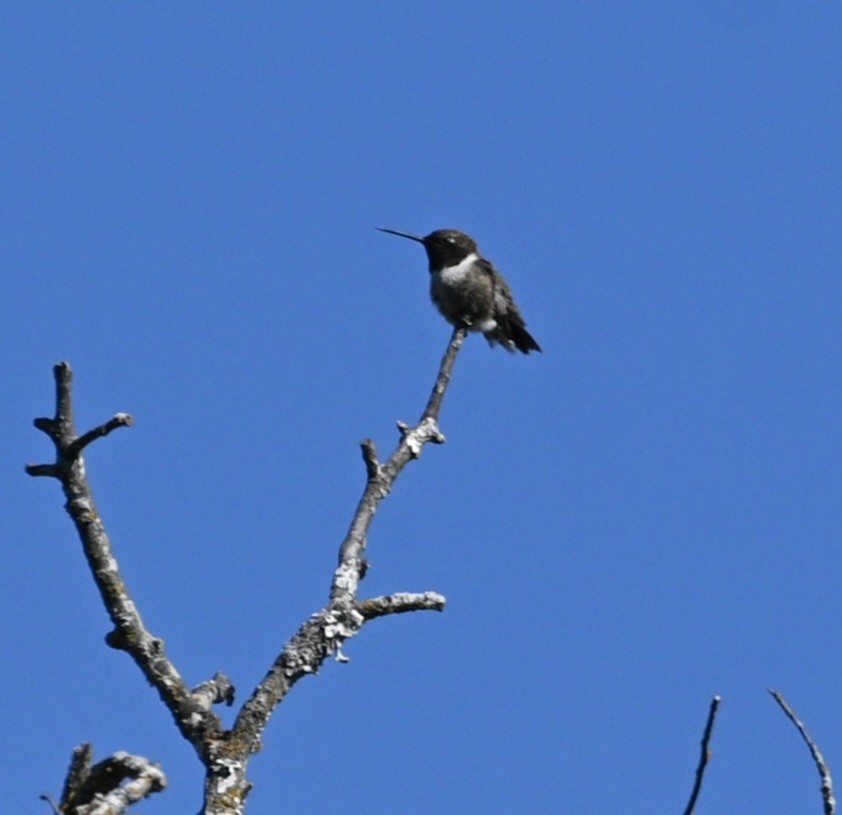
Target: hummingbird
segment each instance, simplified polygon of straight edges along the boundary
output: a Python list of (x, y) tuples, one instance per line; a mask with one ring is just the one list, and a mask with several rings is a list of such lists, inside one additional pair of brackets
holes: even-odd
[(525, 354), (542, 350), (536, 341), (526, 329), (524, 320), (514, 300), (507, 282), (491, 262), (479, 254), (477, 243), (467, 234), (455, 229), (439, 229), (423, 237), (386, 228), (377, 228), (381, 231), (422, 243), (427, 253), (431, 278), (431, 298), (447, 321), (453, 325), (470, 331), (483, 333), (490, 345), (498, 343), (511, 352), (518, 350)]

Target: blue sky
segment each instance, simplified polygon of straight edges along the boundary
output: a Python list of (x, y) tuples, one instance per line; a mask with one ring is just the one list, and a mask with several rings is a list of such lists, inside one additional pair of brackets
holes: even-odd
[(445, 226), (469, 231), (506, 275), (544, 355), (510, 356), (473, 336), (462, 351), (441, 419), (448, 441), (408, 468), (374, 522), (365, 594), (434, 589), (448, 596), (447, 611), (376, 621), (345, 649), (351, 660), (299, 684), (269, 725), (264, 752), (253, 760), (250, 812), (534, 812), (680, 812), (689, 794), (709, 699), (724, 696), (699, 812), (820, 812), (817, 774), (796, 734), (765, 692), (780, 689), (807, 723), (833, 769), (842, 774), (840, 579), (842, 215), (842, 9), (828, 2), (698, 0), (674, 3), (393, 4), (8, 4), (0, 9), (0, 80), (2, 177), (0, 343), (4, 374), (0, 517), (7, 577), (3, 595), (4, 723), (15, 742), (3, 761), (8, 811), (37, 811), (41, 791), (58, 795), (72, 746), (92, 740), (100, 757), (123, 748), (163, 763), (171, 789), (142, 805), (143, 813), (195, 812), (200, 804), (201, 768), (129, 658), (103, 646), (108, 625), (54, 482), (26, 478), (23, 463), (48, 459), (50, 447), (30, 423), (53, 408), (51, 365), (68, 358), (76, 371), (77, 416), (84, 428), (129, 410), (137, 424), (95, 444), (86, 459), (98, 503), (140, 611), (192, 685), (223, 669), (245, 699), (297, 625), (324, 604), (338, 549), (364, 481), (358, 441), (371, 435), (385, 451), (395, 442), (394, 421), (418, 418), (450, 331), (429, 302), (422, 248), (376, 232), (377, 225), (423, 233)]

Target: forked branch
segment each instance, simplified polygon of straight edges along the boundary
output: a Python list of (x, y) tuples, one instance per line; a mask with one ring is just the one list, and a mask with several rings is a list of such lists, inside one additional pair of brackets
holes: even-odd
[(378, 507), (389, 494), (402, 470), (412, 459), (418, 458), (426, 443), (443, 443), (445, 439), (438, 426), (438, 418), (456, 358), (466, 336), (464, 329), (455, 329), (442, 360), (430, 397), (417, 425), (411, 427), (399, 422), (400, 438), (394, 451), (384, 463), (379, 461), (376, 447), (371, 440), (362, 441), (361, 447), (367, 475), (366, 485), (339, 553), (339, 562), (332, 581), (328, 605), (305, 622), (284, 648), (250, 699), (244, 704), (233, 729), (233, 741), (252, 753), (259, 749), (260, 735), (274, 709), (299, 679), (318, 670), (323, 661), (334, 653), (340, 661), (346, 660), (341, 650), (343, 643), (358, 633), (366, 621), (398, 611), (444, 610), (445, 598), (435, 593), (393, 595), (391, 605), (388, 597), (360, 602), (356, 596), (367, 568), (365, 557), (368, 531)]
[(41, 795), (42, 799), (50, 802), (56, 815), (122, 815), (129, 807), (156, 792), (163, 791), (167, 785), (167, 779), (160, 766), (143, 757), (120, 752), (96, 764), (92, 765), (93, 749), (90, 744), (83, 744), (74, 749), (61, 800), (56, 806), (47, 795)]
[[(87, 479), (82, 453), (90, 443), (132, 423), (132, 417), (122, 412), (86, 433), (77, 434), (73, 415), (71, 367), (66, 362), (55, 366), (56, 416), (35, 420), (35, 426), (50, 437), (56, 449), (55, 462), (26, 466), (30, 475), (57, 478), (67, 498), (66, 508), (75, 525), (95, 581), (114, 628), (106, 639), (109, 645), (128, 652), (169, 709), (182, 735), (192, 744), (206, 768), (204, 815), (241, 815), (250, 786), (246, 774), (249, 758), (260, 749), (262, 733), (278, 704), (301, 677), (315, 673), (330, 655), (347, 662), (341, 648), (346, 639), (356, 635), (366, 622), (387, 615), (426, 610), (443, 611), (446, 598), (434, 592), (398, 593), (359, 601), (358, 590), (368, 565), (365, 558), (367, 535), (375, 513), (408, 462), (419, 457), (426, 443), (442, 443), (445, 439), (438, 426), (440, 410), (466, 331), (456, 328), (450, 340), (429, 399), (417, 426), (399, 423), (400, 439), (393, 453), (381, 464), (375, 444), (368, 439), (361, 444), (367, 477), (365, 488), (339, 553), (339, 563), (332, 577), (328, 604), (305, 621), (277, 657), (265, 677), (243, 705), (231, 730), (226, 730), (212, 708), (217, 703), (233, 704), (234, 689), (229, 679), (221, 673), (191, 690), (165, 652), (163, 640), (149, 633), (126, 586)], [(107, 760), (132, 782), (111, 788), (108, 806), (124, 806), (166, 785), (157, 765), (132, 763), (133, 756), (121, 753)], [(63, 804), (90, 775), (90, 750), (82, 747), (68, 777)], [(61, 812), (88, 815), (102, 811), (81, 806), (61, 808)]]

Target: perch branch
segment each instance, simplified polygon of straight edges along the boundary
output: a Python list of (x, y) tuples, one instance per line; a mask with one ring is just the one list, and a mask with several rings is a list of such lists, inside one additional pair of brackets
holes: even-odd
[(712, 752), (709, 747), (716, 716), (721, 702), (721, 696), (714, 696), (711, 702), (706, 725), (701, 742), (701, 757), (696, 772), (695, 783), (687, 806), (683, 815), (692, 815), (701, 789), (705, 771), (712, 756)]
[(781, 694), (770, 688), (769, 692), (788, 718), (794, 725), (807, 745), (819, 774), (821, 781), (821, 789), (825, 815), (835, 815), (836, 809), (836, 802), (833, 791), (833, 784), (830, 771), (816, 743), (810, 736), (805, 726), (792, 709)]
[(467, 330), (457, 327), (454, 331), (441, 363), (439, 374), (433, 388), (429, 399), (422, 416), (422, 421), (428, 418), (438, 422), (444, 396), (451, 379), (456, 358), (467, 335)]
[(380, 464), (374, 443), (367, 439), (361, 444), (367, 475), (366, 485), (339, 553), (339, 562), (332, 581), (328, 605), (305, 622), (279, 655), (263, 680), (243, 706), (234, 726), (232, 743), (249, 755), (260, 748), (260, 736), (274, 710), (299, 679), (317, 671), (326, 658), (335, 654), (340, 661), (347, 659), (340, 650), (344, 641), (358, 633), (366, 621), (390, 613), (415, 610), (442, 610), (445, 599), (438, 594), (393, 595), (394, 607), (386, 611), (389, 597), (357, 603), (357, 593), (367, 567), (365, 555), (368, 531), (379, 505), (389, 494), (402, 470), (410, 460), (417, 458), (426, 442), (441, 443), (445, 439), (438, 427), (438, 418), (458, 353), (467, 335), (465, 329), (455, 329), (442, 359), (432, 392), (416, 427), (402, 426), (398, 446), (385, 462)]

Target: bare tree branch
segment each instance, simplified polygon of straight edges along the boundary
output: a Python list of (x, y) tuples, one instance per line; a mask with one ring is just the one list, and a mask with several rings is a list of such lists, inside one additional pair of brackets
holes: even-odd
[(397, 614), (421, 610), (430, 610), (443, 611), (446, 603), (444, 596), (435, 592), (419, 593), (401, 593), (373, 598), (359, 602), (356, 607), (366, 621), (392, 614)]
[(836, 802), (833, 791), (833, 784), (830, 771), (815, 741), (811, 738), (804, 725), (780, 693), (770, 688), (769, 692), (789, 719), (795, 726), (808, 747), (821, 779), (821, 789), (825, 815), (835, 815), (836, 809)]
[(128, 414), (120, 413), (107, 422), (80, 436), (76, 433), (72, 397), (72, 371), (68, 363), (62, 362), (54, 367), (56, 386), (56, 417), (35, 419), (35, 426), (49, 436), (56, 448), (56, 462), (45, 465), (30, 465), (26, 468), (29, 475), (49, 475), (59, 480), (67, 500), (66, 508), (76, 527), (94, 579), (115, 629), (105, 638), (108, 645), (128, 652), (169, 709), (182, 734), (205, 759), (209, 742), (222, 734), (221, 722), (215, 714), (196, 702), (179, 672), (165, 654), (164, 641), (152, 635), (146, 627), (124, 581), (108, 535), (96, 507), (81, 452), (88, 444), (119, 427), (128, 426), (133, 422)]
[(706, 725), (701, 742), (701, 757), (696, 772), (696, 776), (694, 786), (687, 806), (683, 815), (691, 815), (694, 809), (699, 796), (706, 768), (712, 756), (712, 752), (709, 747), (716, 716), (721, 702), (721, 696), (714, 696), (711, 702)]
[[(425, 444), (445, 441), (437, 421), (455, 361), (466, 336), (465, 329), (455, 329), (444, 354), (431, 395), (417, 426), (400, 425), (400, 441), (391, 456), (381, 464), (374, 441), (366, 440), (361, 445), (366, 471), (366, 486), (340, 550), (327, 605), (304, 622), (283, 649), (264, 678), (240, 710), (232, 730), (225, 730), (211, 706), (233, 702), (234, 687), (223, 673), (191, 690), (165, 653), (163, 640), (149, 633), (125, 585), (86, 476), (82, 452), (91, 442), (133, 422), (129, 415), (123, 413), (79, 436), (76, 431), (72, 403), (72, 373), (68, 363), (56, 365), (56, 417), (35, 419), (35, 426), (49, 436), (57, 449), (55, 463), (27, 465), (29, 475), (58, 478), (67, 498), (66, 508), (76, 527), (97, 586), (115, 629), (106, 638), (108, 645), (128, 652), (169, 709), (182, 735), (193, 745), (206, 768), (204, 815), (241, 815), (251, 785), (246, 776), (249, 758), (260, 749), (262, 733), (277, 705), (301, 677), (315, 673), (330, 655), (347, 662), (341, 648), (346, 639), (356, 635), (367, 621), (390, 614), (444, 609), (445, 598), (437, 593), (399, 593), (358, 602), (357, 593), (368, 566), (365, 556), (368, 532), (375, 513), (408, 462), (419, 457)], [(76, 807), (73, 815), (102, 815), (122, 812), (132, 803), (167, 784), (159, 767), (121, 752), (108, 761), (121, 780), (85, 808)], [(65, 795), (79, 800), (95, 775), (89, 747), (78, 749), (65, 788)], [(134, 779), (126, 786), (118, 786), (127, 777)]]
[[(438, 427), (438, 418), (456, 358), (466, 336), (465, 329), (455, 329), (442, 360), (430, 398), (416, 427), (401, 426), (400, 442), (390, 457), (381, 465), (373, 441), (367, 440), (361, 444), (367, 475), (367, 482), (339, 554), (339, 564), (334, 574), (328, 606), (312, 616), (286, 645), (252, 696), (243, 706), (233, 729), (232, 742), (244, 745), (248, 753), (256, 752), (260, 744), (260, 736), (273, 711), (297, 681), (304, 676), (315, 673), (326, 658), (335, 653), (341, 662), (346, 659), (340, 650), (344, 641), (358, 633), (367, 619), (358, 607), (356, 595), (366, 570), (365, 553), (368, 529), (381, 502), (388, 495), (401, 472), (409, 461), (419, 456), (424, 445), (429, 442), (440, 443), (445, 439)], [(425, 609), (439, 607), (435, 604), (418, 607)]]
[(132, 426), (134, 422), (133, 418), (130, 414), (124, 413), (118, 413), (108, 421), (94, 428), (76, 439), (70, 446), (68, 452), (71, 457), (76, 457), (92, 442), (107, 435), (117, 428)]
[(46, 802), (50, 805), (53, 815), (63, 815), (60, 810), (54, 799), (50, 795), (46, 794), (42, 794), (38, 797), (42, 800)]
[(156, 792), (164, 790), (167, 785), (167, 779), (160, 766), (142, 757), (120, 752), (92, 766), (93, 750), (91, 744), (83, 744), (74, 749), (60, 804), (56, 806), (47, 795), (41, 798), (48, 800), (55, 811), (67, 815), (121, 815), (130, 806)]
[(201, 684), (192, 690), (192, 697), (197, 704), (207, 710), (214, 704), (225, 703), (228, 707), (232, 706), (235, 698), (235, 689), (231, 681), (224, 673), (218, 672), (213, 678)]
[(93, 749), (92, 744), (84, 743), (74, 749), (61, 798), (61, 809), (69, 809), (80, 801), (92, 767)]
[(455, 328), (449, 344), (441, 363), (439, 374), (433, 388), (429, 399), (422, 416), (422, 424), (424, 419), (432, 419), (434, 422), (438, 422), (443, 399), (452, 376), (452, 371), (459, 351), (467, 335), (467, 331), (462, 328)]

